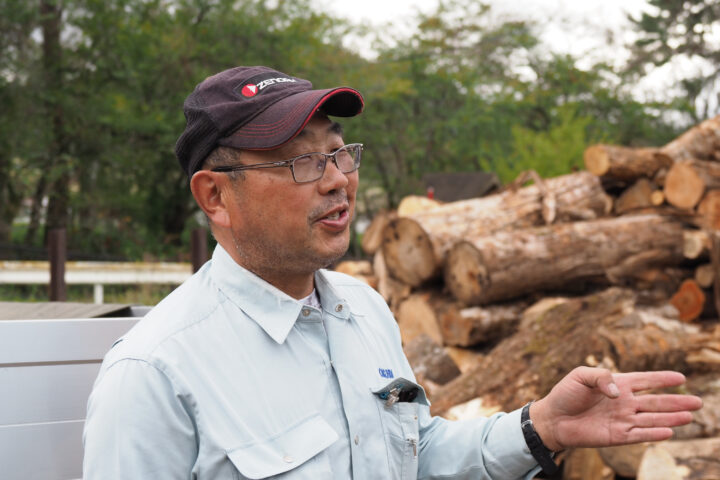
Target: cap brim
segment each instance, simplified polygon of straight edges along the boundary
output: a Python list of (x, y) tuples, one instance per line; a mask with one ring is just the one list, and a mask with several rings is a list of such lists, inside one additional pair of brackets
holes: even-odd
[(308, 90), (291, 95), (278, 101), (259, 114), (231, 135), (219, 140), (217, 144), (236, 148), (260, 150), (275, 148), (289, 141), (300, 133), (316, 111), (322, 107), (324, 113), (330, 116), (351, 117), (361, 113), (364, 105), (362, 96), (356, 90), (346, 87), (320, 90)]

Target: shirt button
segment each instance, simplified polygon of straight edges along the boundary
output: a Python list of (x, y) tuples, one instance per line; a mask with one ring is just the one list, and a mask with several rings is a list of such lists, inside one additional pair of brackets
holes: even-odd
[(336, 304), (335, 311), (337, 312), (341, 312), (343, 308), (343, 305), (342, 304), (338, 304), (337, 306)]
[(359, 436), (357, 435), (355, 435), (354, 439), (354, 443), (357, 445), (359, 445)]
[(286, 455), (283, 457), (283, 461), (287, 463), (292, 463), (294, 462), (294, 458), (292, 456)]
[(310, 310), (305, 308), (306, 309), (302, 309), (302, 315), (306, 317), (310, 315)]

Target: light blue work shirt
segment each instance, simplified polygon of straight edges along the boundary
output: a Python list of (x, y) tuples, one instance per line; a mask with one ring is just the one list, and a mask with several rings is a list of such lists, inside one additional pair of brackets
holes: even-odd
[(395, 386), (402, 392), (415, 386), (413, 373), (402, 351), (398, 327), (382, 297), (365, 284), (343, 274), (320, 269), (314, 277), (323, 310), (302, 304), (235, 263), (225, 250), (218, 245), (211, 261), (159, 304), (107, 353), (88, 403), (84, 440), (84, 479), (257, 479), (269, 477), (295, 479), (413, 479), (418, 478), (507, 479), (530, 478), (538, 469), (521, 433), (519, 411), (470, 421), (452, 422), (429, 414), (429, 404), (421, 388), (414, 401), (388, 401)]

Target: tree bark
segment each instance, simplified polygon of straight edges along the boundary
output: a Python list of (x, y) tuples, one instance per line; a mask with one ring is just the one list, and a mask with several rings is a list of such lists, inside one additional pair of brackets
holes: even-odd
[(47, 0), (41, 0), (40, 5), (41, 23), (43, 38), (43, 48), (42, 61), (46, 92), (46, 107), (48, 115), (51, 120), (52, 130), (50, 149), (48, 153), (53, 171), (57, 172), (48, 189), (49, 197), (46, 226), (46, 238), (49, 230), (66, 228), (68, 223), (70, 170), (68, 144), (65, 122), (65, 114), (62, 102), (63, 95), (62, 54), (60, 39), (62, 8), (55, 2)]
[(668, 441), (648, 446), (644, 453), (639, 465), (636, 480), (705, 480), (720, 479), (720, 438), (677, 441)]
[[(634, 292), (617, 288), (611, 288), (602, 292), (574, 299), (557, 299), (552, 302), (544, 302), (543, 308), (530, 307), (524, 315), (518, 333), (502, 341), (475, 367), (436, 391), (432, 399), (434, 413), (442, 412), (455, 405), (480, 396), (484, 404), (499, 405), (506, 410), (518, 408), (529, 400), (542, 397), (573, 368), (580, 365), (601, 365), (621, 371), (654, 370), (672, 369), (686, 372), (720, 372), (720, 361), (713, 362), (711, 351), (720, 356), (720, 332), (706, 333), (696, 326), (665, 318), (636, 307)], [(697, 356), (706, 349), (706, 355)]]
[(720, 162), (714, 162), (695, 160), (684, 160), (686, 161), (675, 163), (668, 173), (665, 183), (664, 190), (665, 198), (670, 204), (682, 209), (692, 209), (698, 204), (707, 190), (720, 188)]
[(652, 215), (639, 215), (503, 232), (456, 243), (448, 254), (445, 272), (445, 284), (456, 298), (467, 305), (481, 305), (513, 298), (533, 292), (557, 289), (599, 276), (606, 276), (611, 280), (624, 274), (626, 270), (640, 271), (656, 266), (678, 265), (683, 259), (682, 248), (683, 225), (674, 220)]
[[(465, 238), (472, 238), (504, 230), (544, 224), (542, 212), (546, 205), (539, 185), (532, 185), (515, 191), (509, 190), (501, 193), (480, 198), (449, 203), (429, 211), (392, 220), (383, 231), (382, 251), (388, 270), (392, 276), (411, 286), (416, 287), (440, 274), (446, 253), (456, 241)], [(585, 171), (546, 180), (542, 186), (555, 200), (556, 217), (559, 222), (581, 219), (593, 219), (606, 215), (611, 210), (611, 200), (604, 192), (597, 177)]]
[(508, 304), (490, 305), (486, 307), (474, 307), (464, 308), (456, 302), (448, 302), (436, 309), (439, 319), (440, 327), (445, 345), (467, 347), (496, 341), (515, 333), (523, 312), (528, 306), (528, 302), (521, 301)]
[(636, 148), (601, 144), (589, 146), (584, 153), (584, 162), (586, 169), (595, 175), (608, 177), (618, 180), (630, 182), (643, 177), (652, 178), (660, 169), (669, 167), (673, 162), (672, 158), (665, 154), (658, 148)]
[(720, 161), (720, 115), (704, 121), (690, 129), (669, 143), (662, 147), (661, 152), (671, 158), (676, 162), (686, 160), (695, 159), (715, 161)]
[(460, 375), (461, 371), (442, 346), (432, 340), (429, 336), (423, 334), (416, 337), (404, 347), (404, 351), (416, 377), (419, 383), (424, 384), (427, 379), (437, 385), (443, 385)]

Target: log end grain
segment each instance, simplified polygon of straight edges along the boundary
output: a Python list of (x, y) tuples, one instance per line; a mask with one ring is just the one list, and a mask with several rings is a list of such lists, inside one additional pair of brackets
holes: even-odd
[(683, 209), (692, 209), (700, 202), (705, 190), (705, 183), (695, 170), (689, 165), (685, 163), (676, 163), (669, 171), (665, 180), (664, 192), (666, 200), (673, 206)]
[(703, 227), (712, 230), (720, 230), (720, 190), (710, 190), (705, 195), (698, 205), (697, 212), (701, 219), (701, 223)]
[(467, 305), (480, 304), (483, 300), (483, 289), (489, 280), (487, 270), (484, 266), (481, 252), (470, 242), (462, 241), (455, 244), (448, 253), (444, 273), (445, 283), (455, 298)]
[(610, 170), (610, 159), (605, 145), (592, 145), (584, 150), (584, 163), (587, 170), (597, 176), (605, 175)]
[(706, 298), (704, 293), (695, 280), (689, 278), (683, 282), (678, 290), (669, 301), (679, 311), (679, 319), (684, 322), (690, 322), (698, 318), (703, 311)]
[(382, 250), (386, 266), (391, 276), (415, 288), (434, 276), (437, 269), (437, 260), (434, 253), (432, 244), (428, 235), (419, 223), (409, 218), (397, 218), (390, 221), (383, 231)]

